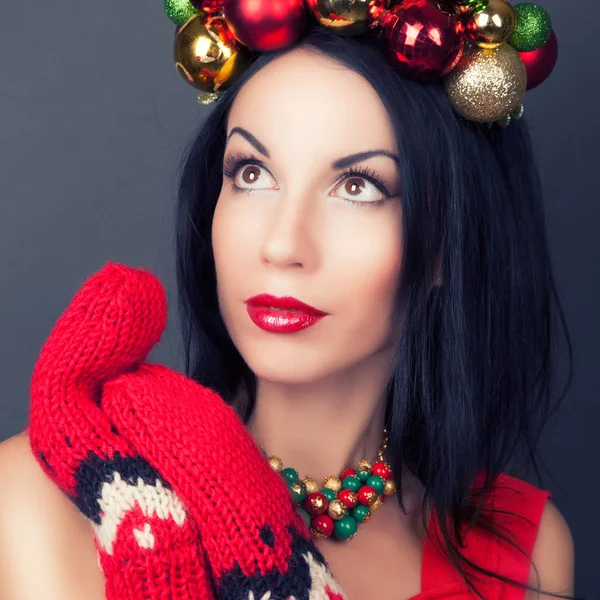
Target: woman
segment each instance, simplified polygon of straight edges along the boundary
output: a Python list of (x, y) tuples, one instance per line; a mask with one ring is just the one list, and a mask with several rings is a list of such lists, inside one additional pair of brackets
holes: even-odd
[[(314, 540), (348, 599), (466, 598), (470, 587), (450, 584), (426, 539), (433, 507), (439, 517), (440, 535), (459, 581), (465, 574), (482, 598), (534, 598), (536, 593), (509, 582), (512, 576), (552, 597), (573, 597), (573, 547), (568, 525), (544, 492), (504, 473), (523, 451), (533, 452), (550, 407), (550, 346), (555, 295), (544, 230), (541, 195), (524, 120), (487, 131), (456, 117), (441, 85), (414, 82), (396, 75), (379, 51), (364, 39), (338, 37), (317, 29), (287, 51), (262, 54), (222, 97), (194, 140), (182, 168), (177, 229), (177, 264), (188, 374), (229, 401), (257, 444), (302, 474), (318, 480), (377, 455), (384, 427), (390, 431), (386, 453), (397, 488), (397, 500), (384, 502), (351, 542), (316, 536)], [(32, 598), (103, 598), (105, 582), (96, 558), (90, 525), (44, 473), (25, 433), (3, 444), (0, 459), (0, 598), (8, 600)], [(482, 497), (512, 486), (524, 494), (525, 504), (499, 504), (532, 519), (533, 529), (516, 541), (524, 551), (511, 570), (504, 569), (507, 546), (494, 542), (512, 533), (497, 527), (501, 516), (492, 512), (473, 513), (468, 492), (481, 468), (488, 474)], [(460, 547), (453, 529), (473, 519), (477, 526), (465, 535), (475, 546)], [(277, 297), (298, 298), (302, 315), (278, 311)]]

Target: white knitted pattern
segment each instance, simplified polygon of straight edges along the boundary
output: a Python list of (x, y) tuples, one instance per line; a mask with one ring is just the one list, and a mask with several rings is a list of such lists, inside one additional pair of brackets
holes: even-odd
[[(182, 526), (186, 519), (186, 512), (183, 504), (177, 495), (171, 490), (164, 487), (160, 480), (156, 480), (155, 485), (147, 485), (142, 478), (138, 478), (137, 485), (132, 485), (122, 479), (120, 473), (115, 470), (112, 482), (105, 482), (102, 486), (101, 497), (98, 501), (103, 514), (100, 525), (94, 524), (96, 536), (101, 546), (109, 555), (113, 555), (113, 546), (119, 527), (128, 511), (132, 510), (137, 505), (141, 510), (143, 515), (150, 517), (157, 516), (162, 520), (172, 519), (177, 525)], [(149, 524), (145, 524), (144, 531), (134, 530), (134, 534), (139, 545), (146, 548), (154, 548), (154, 538)]]

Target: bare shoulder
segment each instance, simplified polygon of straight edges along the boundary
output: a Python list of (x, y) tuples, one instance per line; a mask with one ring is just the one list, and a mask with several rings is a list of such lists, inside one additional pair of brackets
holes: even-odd
[(85, 598), (91, 600), (104, 600), (104, 578), (98, 564), (92, 529), (90, 525), (64, 493), (47, 477), (32, 454), (27, 433), (22, 433), (0, 443), (0, 600), (44, 600)]
[[(545, 591), (554, 593), (572, 595), (574, 594), (574, 541), (569, 527), (563, 515), (551, 500), (547, 500), (541, 517), (532, 557), (533, 564), (537, 569), (538, 581), (535, 570), (532, 565), (529, 583)], [(552, 598), (545, 593), (538, 596), (533, 592), (527, 592), (526, 600), (537, 598)]]

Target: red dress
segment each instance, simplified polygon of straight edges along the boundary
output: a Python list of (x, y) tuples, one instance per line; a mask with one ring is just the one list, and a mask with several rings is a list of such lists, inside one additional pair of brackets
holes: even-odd
[[(519, 517), (494, 512), (494, 521), (502, 524), (517, 537), (515, 541), (527, 556), (531, 556), (545, 502), (551, 497), (551, 491), (540, 489), (518, 478), (502, 473), (498, 478), (487, 504), (497, 510), (515, 512)], [(466, 546), (460, 552), (479, 566), (491, 571), (524, 583), (528, 582), (530, 563), (517, 549), (489, 533), (471, 529), (466, 536)], [(442, 556), (428, 536), (425, 542), (423, 553), (421, 579), (421, 592), (408, 600), (471, 600), (477, 597), (467, 586), (449, 560)], [(474, 584), (487, 600), (523, 600), (526, 590), (481, 574), (481, 579)], [(434, 512), (429, 523), (430, 534), (439, 533), (439, 523)]]

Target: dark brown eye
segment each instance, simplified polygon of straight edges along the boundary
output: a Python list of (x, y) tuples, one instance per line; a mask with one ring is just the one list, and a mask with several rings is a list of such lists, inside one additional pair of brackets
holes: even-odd
[(361, 178), (354, 177), (348, 179), (345, 183), (344, 187), (346, 192), (351, 195), (359, 195), (365, 186), (365, 181)]
[(242, 169), (241, 175), (244, 182), (248, 184), (252, 184), (256, 182), (260, 175), (260, 168), (254, 165), (250, 165)]

